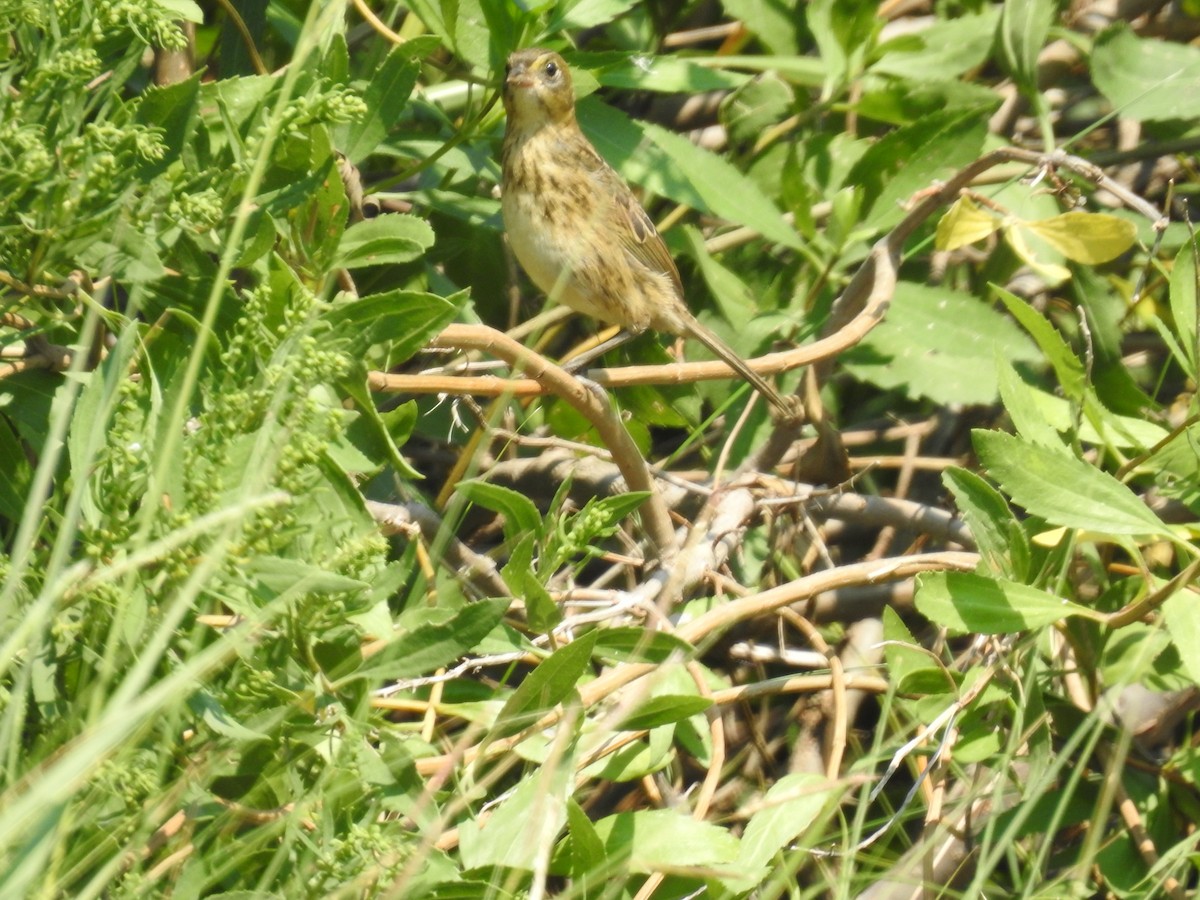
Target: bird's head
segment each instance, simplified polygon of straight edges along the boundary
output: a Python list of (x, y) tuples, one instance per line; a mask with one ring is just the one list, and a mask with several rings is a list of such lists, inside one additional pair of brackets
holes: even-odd
[(503, 93), (504, 104), (511, 126), (532, 127), (573, 120), (575, 100), (570, 72), (564, 60), (558, 53), (544, 49), (532, 48), (514, 52), (507, 60)]

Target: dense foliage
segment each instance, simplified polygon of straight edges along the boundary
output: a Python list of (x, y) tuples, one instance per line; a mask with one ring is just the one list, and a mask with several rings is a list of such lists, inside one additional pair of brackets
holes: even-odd
[[(1041, 0), (918, 4), (705, 2), (418, 0), (414, 2), (0, 1), (0, 368), (0, 896), (794, 897), (1009, 896), (1181, 896), (1197, 887), (1200, 499), (1196, 245), (1185, 203), (1200, 187), (1200, 55), (1195, 4), (1111, 13)], [(718, 365), (646, 334), (575, 376), (555, 366), (598, 327), (543, 304), (505, 254), (496, 189), (503, 114), (496, 94), (507, 53), (534, 44), (561, 50), (574, 70), (583, 130), (643, 198), (678, 263), (695, 313), (805, 405), (806, 423), (781, 422)]]

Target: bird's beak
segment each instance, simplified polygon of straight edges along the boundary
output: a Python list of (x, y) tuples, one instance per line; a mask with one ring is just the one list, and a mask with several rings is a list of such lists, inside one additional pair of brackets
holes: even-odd
[(522, 64), (518, 64), (511, 67), (508, 72), (505, 79), (506, 85), (517, 87), (527, 88), (532, 86), (532, 81), (528, 75), (528, 69), (526, 65)]

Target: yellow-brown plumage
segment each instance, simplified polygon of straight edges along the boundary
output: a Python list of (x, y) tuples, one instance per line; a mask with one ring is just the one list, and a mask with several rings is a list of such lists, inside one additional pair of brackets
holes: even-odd
[(537, 287), (577, 311), (636, 333), (649, 329), (697, 338), (762, 393), (780, 412), (790, 416), (794, 409), (717, 335), (697, 321), (685, 305), (678, 271), (655, 227), (626, 184), (588, 142), (576, 123), (574, 95), (570, 73), (561, 56), (549, 50), (531, 49), (514, 52), (508, 59), (503, 96), (508, 117), (502, 152), (502, 215), (514, 254)]

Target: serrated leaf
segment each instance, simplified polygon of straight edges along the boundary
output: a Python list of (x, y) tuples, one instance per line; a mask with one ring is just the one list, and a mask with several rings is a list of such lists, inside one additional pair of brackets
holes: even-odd
[(380, 294), (371, 295), (335, 305), (320, 317), (332, 328), (331, 338), (345, 342), (356, 357), (365, 357), (369, 348), (378, 345), (385, 348), (383, 363), (389, 365), (406, 361), (453, 319), (464, 293), (445, 298), (426, 293), (397, 290)]
[(567, 801), (567, 807), (570, 860), (570, 872), (573, 877), (586, 879), (588, 874), (599, 870), (605, 861), (604, 846), (587, 814), (575, 800), (569, 797)]
[(888, 75), (917, 82), (951, 80), (983, 63), (991, 51), (1000, 10), (994, 7), (985, 9), (979, 14), (965, 14), (935, 21), (916, 32), (881, 44), (876, 51), (878, 58), (870, 67), (871, 73)]
[(936, 245), (939, 250), (951, 251), (984, 239), (999, 230), (1002, 224), (1001, 218), (991, 212), (982, 209), (966, 196), (961, 196), (938, 222), (936, 233)]
[(1070, 428), (1070, 421), (1051, 423), (1039, 403), (1040, 393), (1037, 389), (1027, 384), (1010, 362), (997, 352), (996, 363), (1001, 401), (1017, 433), (1026, 440), (1059, 452), (1067, 452), (1057, 426), (1061, 425), (1064, 432)]
[(1082, 400), (1087, 387), (1085, 373), (1083, 365), (1057, 330), (1045, 317), (1035, 310), (1023, 299), (996, 285), (992, 285), (992, 289), (1020, 325), (1028, 331), (1043, 352), (1053, 368), (1060, 385), (1067, 396), (1078, 401)]
[(354, 223), (342, 234), (333, 263), (335, 267), (353, 269), (368, 266), (405, 263), (422, 256), (434, 243), (435, 237), (432, 229), (426, 221), (418, 217), (396, 213), (382, 215)]
[[(655, 125), (634, 122), (612, 107), (586, 97), (578, 106), (579, 120), (588, 136), (611, 164), (632, 180), (677, 202), (696, 207), (757, 231), (766, 238), (788, 247), (800, 248), (799, 238), (772, 201), (763, 194), (757, 184), (720, 156), (695, 145), (686, 138)], [(641, 147), (644, 136), (654, 142), (648, 147)]]
[(1106, 473), (1076, 458), (1028, 442), (1002, 432), (977, 430), (972, 433), (975, 449), (988, 473), (1016, 503), (1050, 523), (1102, 534), (1171, 537), (1171, 531), (1129, 488)]
[(899, 683), (914, 673), (934, 667), (940, 669), (927, 653), (920, 649), (920, 644), (910, 631), (898, 613), (890, 606), (885, 606), (882, 617), (884, 644), (883, 650), (889, 678), (894, 685)]
[(925, 397), (940, 403), (994, 403), (999, 394), (996, 369), (978, 363), (996, 353), (1015, 360), (1036, 361), (1038, 353), (1030, 340), (1002, 314), (973, 296), (941, 288), (902, 282), (897, 285), (887, 318), (844, 358), (844, 367), (856, 376), (884, 388), (900, 388), (912, 397)]
[(1089, 610), (1041, 590), (1019, 583), (969, 573), (939, 572), (919, 575), (913, 601), (918, 611), (932, 622), (955, 633), (1007, 634), (1030, 630), (1056, 622), (1068, 616), (1090, 614)]
[(1140, 39), (1125, 26), (1121, 25), (1107, 30), (1097, 38), (1091, 55), (1091, 71), (1095, 85), (1109, 100), (1121, 116), (1142, 121), (1177, 119), (1186, 120), (1200, 117), (1200, 51), (1196, 47), (1157, 38)]
[(1029, 573), (1030, 549), (1027, 536), (1001, 494), (976, 474), (964, 469), (952, 466), (943, 471), (942, 482), (952, 494), (962, 517), (970, 529), (978, 550), (986, 563), (995, 574), (1019, 580), (1024, 579)]
[(1073, 211), (1043, 220), (1024, 222), (1024, 227), (1035, 233), (1069, 259), (1076, 262), (1093, 265), (1111, 261), (1128, 250), (1136, 241), (1136, 228), (1133, 222), (1106, 214)]
[(870, 146), (852, 168), (848, 177), (849, 183), (861, 185), (866, 205), (866, 225), (876, 230), (889, 228), (905, 216), (908, 205), (914, 195), (945, 179), (980, 155), (986, 136), (986, 118), (979, 109), (968, 108), (933, 112), (914, 122), (891, 131)]

